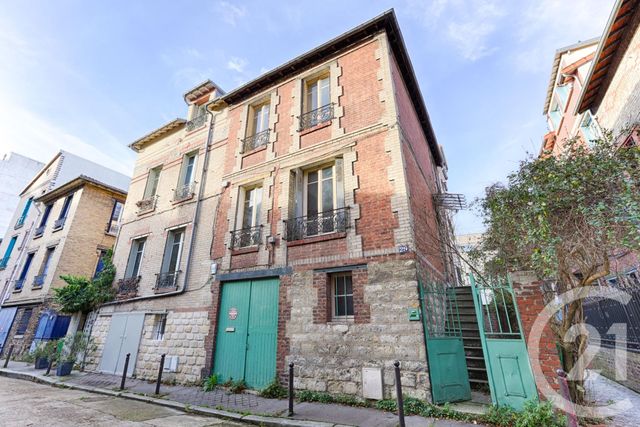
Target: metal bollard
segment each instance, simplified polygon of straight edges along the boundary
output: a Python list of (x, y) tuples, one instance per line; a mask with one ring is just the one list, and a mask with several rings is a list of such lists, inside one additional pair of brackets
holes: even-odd
[(288, 390), (288, 416), (293, 416), (294, 412), (293, 407), (294, 409), (294, 363), (290, 363), (289, 366)]
[(396, 391), (397, 397), (397, 403), (399, 422), (399, 427), (405, 427), (405, 423), (403, 403), (402, 388), (401, 381), (400, 368), (400, 364), (399, 360), (394, 362), (395, 372)]
[(53, 365), (53, 358), (51, 358), (48, 362), (47, 371), (46, 369), (45, 376), (47, 376), (49, 375)]
[(130, 357), (130, 353), (127, 353), (125, 358), (125, 362), (120, 386), (120, 390), (124, 390), (125, 386), (126, 376), (127, 374)]
[(556, 372), (557, 372), (560, 388), (562, 395), (566, 401), (563, 406), (562, 410), (566, 413), (567, 417), (567, 427), (578, 427), (578, 422), (576, 413), (571, 400), (567, 379), (567, 375), (565, 371), (559, 368)]
[(14, 349), (14, 345), (11, 345), (7, 354), (4, 364), (3, 368), (7, 368), (10, 358)]
[(160, 394), (160, 389), (163, 371), (164, 369), (164, 365), (166, 354), (162, 354), (161, 356), (158, 374), (155, 391), (155, 394), (158, 395)]

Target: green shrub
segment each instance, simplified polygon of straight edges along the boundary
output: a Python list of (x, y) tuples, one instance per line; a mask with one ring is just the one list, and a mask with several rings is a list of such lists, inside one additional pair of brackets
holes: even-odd
[(517, 414), (517, 419), (515, 423), (515, 427), (535, 427), (539, 426), (552, 427), (562, 427), (566, 426), (566, 418), (557, 414), (550, 402), (545, 402), (541, 403), (534, 401), (529, 401), (525, 403), (523, 412)]
[(488, 411), (483, 417), (483, 422), (500, 427), (509, 427), (514, 425), (517, 416), (517, 413), (512, 409), (508, 407), (503, 407), (491, 406)]
[(241, 393), (247, 388), (244, 380), (238, 380), (240, 381), (233, 382), (231, 386), (230, 387), (230, 391), (235, 394)]
[(216, 386), (218, 382), (218, 378), (216, 374), (212, 374), (204, 380), (203, 389), (205, 392), (209, 392), (215, 389)]
[(265, 398), (280, 399), (288, 397), (288, 392), (286, 388), (285, 388), (278, 382), (277, 378), (273, 378), (275, 379), (266, 387), (260, 391), (260, 396)]
[(375, 406), (377, 409), (389, 412), (396, 412), (397, 410), (397, 405), (396, 400), (390, 399), (383, 399), (385, 400), (380, 400), (376, 402)]
[(300, 390), (302, 391), (296, 392), (296, 396), (299, 401), (304, 402), (311, 402), (330, 403), (334, 403), (334, 398), (330, 394), (322, 392), (318, 392), (307, 390)]

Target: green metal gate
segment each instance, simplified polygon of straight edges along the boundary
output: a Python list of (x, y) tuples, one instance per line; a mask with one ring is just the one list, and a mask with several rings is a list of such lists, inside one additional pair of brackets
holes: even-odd
[(265, 388), (276, 376), (276, 357), (279, 279), (262, 279), (260, 280), (227, 282), (222, 285), (222, 293), (218, 319), (215, 356), (213, 370), (218, 375), (219, 382), (244, 380), (249, 388), (258, 389)]
[(537, 391), (529, 359), (515, 296), (510, 280), (487, 283), (483, 281), (477, 281), (471, 273), (470, 278), (487, 372), (493, 405), (508, 406), (517, 410), (521, 410), (527, 400), (538, 399)]
[(432, 396), (433, 403), (440, 403), (470, 400), (471, 394), (463, 343), (461, 326), (455, 289), (444, 285), (434, 283), (420, 284), (419, 285), (423, 324), (424, 328)]

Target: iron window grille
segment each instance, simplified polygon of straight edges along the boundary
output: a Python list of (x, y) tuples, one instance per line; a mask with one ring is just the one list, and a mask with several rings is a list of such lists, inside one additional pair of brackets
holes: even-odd
[(62, 229), (64, 227), (66, 219), (66, 217), (62, 217), (64, 218), (57, 219), (54, 223), (54, 225), (53, 229), (56, 230)]
[(265, 130), (257, 133), (251, 136), (244, 139), (242, 146), (242, 154), (253, 150), (259, 147), (266, 145), (269, 141), (270, 133), (270, 128)]
[(261, 240), (262, 225), (253, 227), (236, 230), (231, 232), (231, 249), (235, 249), (247, 247), (256, 246), (260, 244)]
[(45, 230), (45, 226), (44, 225), (36, 228), (34, 235), (34, 237), (39, 237), (43, 235)]
[(15, 280), (14, 281), (14, 289), (15, 291), (19, 291), (22, 290), (24, 283), (25, 280), (23, 279), (17, 279)]
[(26, 218), (26, 216), (25, 215), (21, 215), (23, 216), (19, 217), (14, 227), (14, 229), (18, 229), (22, 227), (24, 225)]
[(140, 200), (136, 202), (136, 206), (139, 208), (138, 213), (139, 214), (150, 212), (154, 210), (155, 210), (157, 198), (157, 195), (156, 195)]
[(156, 275), (156, 283), (155, 290), (160, 292), (164, 291), (177, 289), (177, 282), (179, 274), (182, 270), (176, 270), (178, 271), (160, 273)]
[(135, 295), (137, 294), (140, 280), (141, 280), (141, 276), (137, 276), (133, 277), (120, 279), (117, 283), (117, 293), (119, 297), (123, 297)]
[(327, 122), (334, 118), (334, 103), (330, 103), (328, 104), (303, 114), (299, 118), (300, 122), (300, 126), (299, 131), (311, 128), (319, 124)]
[(184, 185), (175, 190), (174, 195), (174, 201), (180, 201), (192, 198), (195, 192), (195, 181)]
[(34, 278), (32, 285), (33, 288), (39, 288), (43, 286), (46, 276), (46, 274), (42, 274), (40, 275), (36, 275)]
[(317, 214), (305, 216), (284, 220), (285, 224), (285, 240), (289, 241), (293, 241), (324, 234), (343, 232), (349, 227), (349, 208), (345, 207), (329, 211), (321, 212)]
[(197, 129), (201, 127), (205, 124), (207, 115), (206, 113), (198, 116), (194, 118), (186, 123), (186, 129), (189, 133), (190, 132)]

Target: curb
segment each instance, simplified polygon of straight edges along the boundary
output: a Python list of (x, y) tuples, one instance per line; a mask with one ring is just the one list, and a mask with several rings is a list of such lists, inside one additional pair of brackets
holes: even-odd
[(36, 375), (4, 368), (0, 369), (0, 376), (16, 379), (28, 381), (60, 388), (70, 389), (138, 401), (179, 410), (189, 413), (220, 418), (263, 426), (276, 427), (282, 426), (287, 427), (343, 427), (343, 424), (338, 424), (314, 421), (297, 420), (285, 418), (273, 417), (254, 415), (243, 415), (238, 413), (214, 409), (201, 406), (185, 404), (169, 400), (155, 398), (150, 396), (136, 394), (124, 391), (120, 392), (93, 387), (70, 384), (60, 380), (56, 380), (52, 378), (44, 378)]

